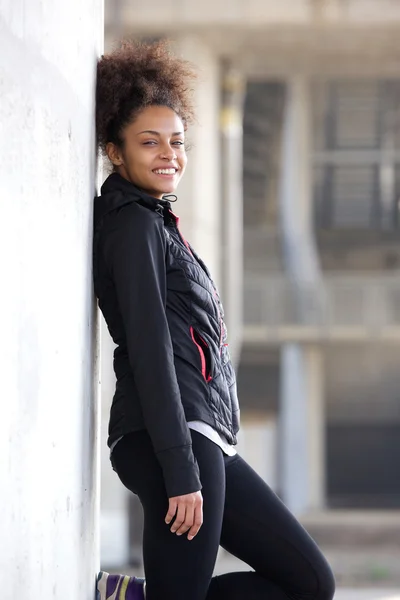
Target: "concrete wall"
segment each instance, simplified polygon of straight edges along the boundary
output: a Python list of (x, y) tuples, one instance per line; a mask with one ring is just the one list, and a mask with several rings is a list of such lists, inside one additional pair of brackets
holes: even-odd
[(2, 495), (0, 518), (0, 585), (3, 600), (25, 599), (88, 600), (93, 598), (95, 575), (98, 566), (97, 515), (97, 441), (98, 423), (96, 403), (97, 377), (97, 320), (92, 290), (91, 259), (92, 231), (92, 202), (97, 176), (94, 148), (94, 80), (96, 59), (102, 49), (103, 29), (102, 0), (10, 1), (0, 4), (0, 137), (2, 145), (0, 168), (0, 269), (2, 281), (0, 299), (0, 361), (1, 383), (0, 487)]
[(112, 340), (103, 316), (100, 316), (101, 348), (100, 375), (101, 379), (101, 444), (100, 448), (101, 462), (100, 466), (101, 476), (100, 517), (100, 550), (101, 568), (107, 570), (128, 564), (130, 556), (129, 541), (129, 532), (128, 491), (123, 485), (112, 468), (109, 457), (110, 453), (107, 445), (110, 410), (115, 390), (116, 379), (113, 367), (113, 354), (115, 346)]

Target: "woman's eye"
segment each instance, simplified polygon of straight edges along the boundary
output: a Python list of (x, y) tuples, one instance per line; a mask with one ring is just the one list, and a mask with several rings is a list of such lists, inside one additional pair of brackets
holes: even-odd
[[(154, 146), (152, 145), (157, 145), (157, 141), (155, 140), (148, 140), (143, 142), (143, 145), (149, 145)], [(180, 140), (177, 140), (171, 143), (173, 145), (183, 146), (184, 145), (184, 141)]]

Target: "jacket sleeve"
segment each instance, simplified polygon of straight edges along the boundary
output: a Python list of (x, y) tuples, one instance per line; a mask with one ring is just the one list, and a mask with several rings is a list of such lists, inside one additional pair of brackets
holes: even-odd
[(116, 226), (107, 236), (104, 247), (105, 259), (114, 282), (126, 336), (129, 359), (140, 401), (146, 427), (162, 470), (168, 498), (201, 490), (198, 466), (193, 453), (191, 435), (184, 414), (174, 363), (173, 348), (166, 313), (166, 265), (165, 260), (166, 244), (162, 220), (148, 209), (131, 204), (128, 209), (120, 212), (115, 221)]

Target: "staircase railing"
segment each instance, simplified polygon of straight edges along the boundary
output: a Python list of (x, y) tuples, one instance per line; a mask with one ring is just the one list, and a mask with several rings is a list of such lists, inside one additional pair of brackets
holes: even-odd
[(301, 286), (302, 310), (298, 310), (294, 298), (298, 297), (291, 282), (286, 277), (276, 276), (268, 278), (246, 275), (244, 282), (244, 341), (273, 342), (290, 339), (296, 340), (307, 339), (313, 340), (334, 339), (352, 340), (382, 337), (400, 340), (400, 276), (331, 274), (324, 278), (322, 286)]

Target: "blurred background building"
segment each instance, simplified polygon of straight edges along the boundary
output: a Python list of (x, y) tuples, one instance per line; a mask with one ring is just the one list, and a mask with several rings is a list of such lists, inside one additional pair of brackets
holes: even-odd
[[(106, 51), (125, 36), (149, 40), (165, 37), (173, 39), (176, 52), (200, 66), (195, 96), (199, 123), (188, 132), (192, 146), (187, 173), (179, 189), (177, 209), (186, 236), (209, 265), (222, 293), (230, 336), (231, 353), (237, 368), (242, 415), (241, 453), (324, 544), (378, 543), (398, 549), (400, 494), (399, 460), (400, 456), (400, 251), (399, 236), (400, 214), (400, 2), (394, 0), (188, 0), (109, 0), (106, 4)], [(102, 563), (118, 565), (139, 559), (140, 512), (134, 498), (129, 498), (109, 466), (108, 457), (104, 453), (102, 496)], [(103, 425), (107, 422), (113, 386), (111, 344), (103, 331)]]

